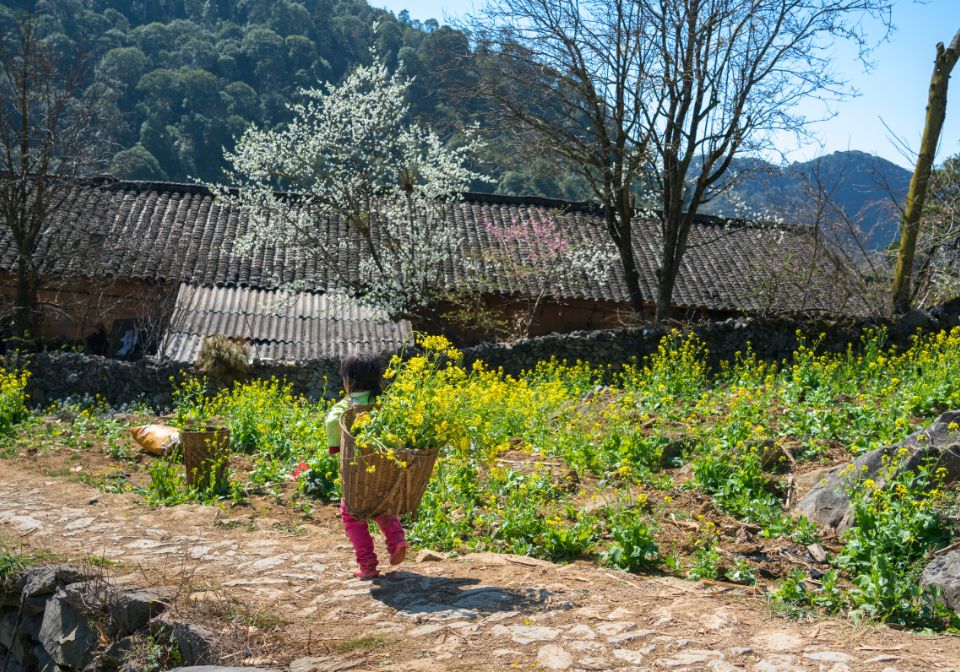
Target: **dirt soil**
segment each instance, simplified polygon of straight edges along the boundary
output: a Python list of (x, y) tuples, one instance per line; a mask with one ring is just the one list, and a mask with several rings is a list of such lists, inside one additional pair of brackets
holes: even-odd
[[(960, 638), (922, 635), (878, 626), (857, 626), (838, 620), (789, 621), (774, 614), (761, 596), (739, 586), (621, 573), (583, 562), (563, 566), (519, 556), (480, 554), (418, 564), (411, 559), (367, 583), (352, 578), (352, 554), (333, 506), (319, 507), (308, 524), (262, 501), (235, 513), (194, 504), (151, 510), (134, 494), (107, 494), (75, 479), (75, 471), (47, 477), (0, 460), (0, 526), (5, 542), (83, 562), (92, 559), (118, 584), (173, 586), (179, 590), (178, 611), (208, 616), (208, 623), (225, 631), (222, 654), (228, 664), (280, 668), (299, 658), (314, 657), (316, 670), (484, 670), (523, 669), (825, 671), (960, 670)], [(242, 624), (246, 638), (227, 637)]]

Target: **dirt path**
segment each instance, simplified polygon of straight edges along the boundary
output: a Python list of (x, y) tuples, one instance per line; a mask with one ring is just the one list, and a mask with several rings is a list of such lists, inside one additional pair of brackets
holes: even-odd
[(192, 505), (161, 509), (146, 509), (135, 495), (108, 495), (77, 483), (37, 476), (0, 462), (0, 531), (9, 540), (78, 558), (100, 556), (122, 563), (112, 571), (115, 582), (183, 586), (189, 602), (235, 599), (260, 614), (284, 620), (285, 654), (260, 665), (278, 667), (302, 656), (321, 656), (316, 669), (462, 670), (541, 669), (600, 670), (747, 670), (752, 672), (960, 670), (960, 638), (920, 636), (881, 627), (856, 627), (836, 621), (796, 622), (778, 618), (758, 597), (667, 577), (641, 577), (584, 564), (561, 566), (521, 557), (480, 553), (442, 562), (405, 563), (372, 583), (351, 579), (351, 551), (331, 506), (320, 511), (319, 523), (292, 530), (281, 521), (253, 514), (232, 518), (219, 509)]

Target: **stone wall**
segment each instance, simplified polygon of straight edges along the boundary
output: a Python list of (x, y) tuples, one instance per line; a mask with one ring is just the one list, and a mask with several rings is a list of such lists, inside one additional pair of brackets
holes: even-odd
[[(913, 311), (897, 321), (877, 319), (844, 322), (830, 321), (805, 321), (780, 318), (733, 318), (716, 322), (706, 322), (683, 327), (683, 332), (692, 332), (708, 348), (710, 364), (715, 367), (722, 361), (729, 361), (738, 352), (744, 352), (748, 344), (761, 359), (775, 361), (790, 355), (803, 337), (808, 344), (822, 337), (820, 351), (843, 352), (849, 344), (858, 344), (866, 331), (883, 327), (887, 332), (887, 344), (907, 347), (916, 333), (952, 328), (960, 324), (960, 300), (957, 305), (928, 312)], [(468, 365), (474, 359), (481, 359), (493, 366), (502, 366), (509, 374), (533, 367), (537, 362), (554, 357), (560, 360), (588, 362), (596, 366), (610, 365), (616, 368), (635, 359), (640, 360), (656, 352), (661, 340), (672, 329), (633, 328), (624, 329), (558, 334), (520, 341), (513, 344), (483, 344), (464, 350)]]
[[(55, 401), (73, 398), (99, 396), (115, 407), (143, 401), (154, 409), (169, 409), (172, 405), (171, 393), (175, 383), (191, 372), (190, 367), (181, 363), (146, 358), (133, 362), (123, 361), (91, 355), (67, 352), (42, 352), (8, 359), (3, 363), (6, 368), (27, 369), (31, 374), (27, 388), (31, 406), (44, 407)], [(267, 379), (275, 377), (289, 381), (296, 391), (313, 399), (338, 395), (341, 389), (338, 360), (318, 360), (295, 365), (260, 364), (253, 367), (249, 377)]]
[[(914, 334), (960, 326), (960, 299), (946, 306), (929, 312), (913, 311), (897, 321), (876, 320), (853, 322), (835, 322), (740, 318), (694, 325), (686, 328), (706, 344), (712, 366), (731, 358), (750, 344), (756, 354), (763, 359), (777, 360), (789, 355), (796, 347), (801, 336), (811, 342), (824, 334), (820, 347), (823, 351), (839, 352), (859, 342), (865, 330), (886, 327), (889, 342), (902, 348), (908, 346)], [(115, 407), (141, 400), (158, 409), (170, 408), (171, 379), (180, 379), (190, 370), (183, 364), (146, 359), (135, 362), (126, 362), (88, 355), (64, 352), (47, 352), (6, 359), (7, 368), (27, 368), (31, 373), (28, 392), (33, 405), (43, 407), (56, 400), (85, 395), (99, 395)], [(654, 353), (668, 329), (637, 328), (550, 335), (509, 344), (483, 344), (464, 350), (466, 364), (480, 358), (492, 367), (501, 367), (508, 373), (516, 374), (552, 357), (570, 361), (582, 360), (597, 366), (611, 365), (615, 368)], [(251, 377), (268, 379), (274, 376), (288, 380), (296, 391), (313, 399), (340, 395), (339, 359), (324, 359), (293, 365), (259, 364), (252, 369)]]

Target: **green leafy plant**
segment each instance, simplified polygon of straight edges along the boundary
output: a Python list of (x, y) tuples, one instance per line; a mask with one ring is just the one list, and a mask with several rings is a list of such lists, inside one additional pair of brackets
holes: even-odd
[(659, 549), (652, 530), (644, 514), (636, 510), (625, 510), (616, 515), (611, 522), (611, 535), (615, 543), (603, 555), (604, 563), (627, 571), (636, 572), (656, 565), (660, 558)]

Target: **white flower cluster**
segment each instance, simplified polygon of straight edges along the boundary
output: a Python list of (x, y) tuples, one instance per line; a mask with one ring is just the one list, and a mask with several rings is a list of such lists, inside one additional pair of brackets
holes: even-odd
[[(336, 278), (340, 289), (395, 316), (413, 316), (430, 307), (448, 282), (443, 263), (456, 258), (459, 243), (444, 211), (480, 175), (468, 166), (481, 145), (474, 128), (466, 132), (460, 146), (450, 148), (432, 131), (407, 120), (409, 79), (400, 73), (392, 74), (374, 53), (372, 65), (358, 67), (340, 84), (302, 91), (305, 102), (291, 106), (293, 121), (274, 129), (252, 127), (241, 136), (235, 149), (225, 155), (232, 167), (226, 176), (234, 188), (208, 184), (220, 201), (249, 214), (249, 233), (236, 242), (236, 252), (252, 254), (282, 244), (287, 254), (295, 254), (304, 265), (313, 258)], [(344, 260), (356, 256), (345, 251), (360, 248), (360, 268), (344, 268)], [(337, 240), (334, 224), (339, 222), (349, 235)]]

